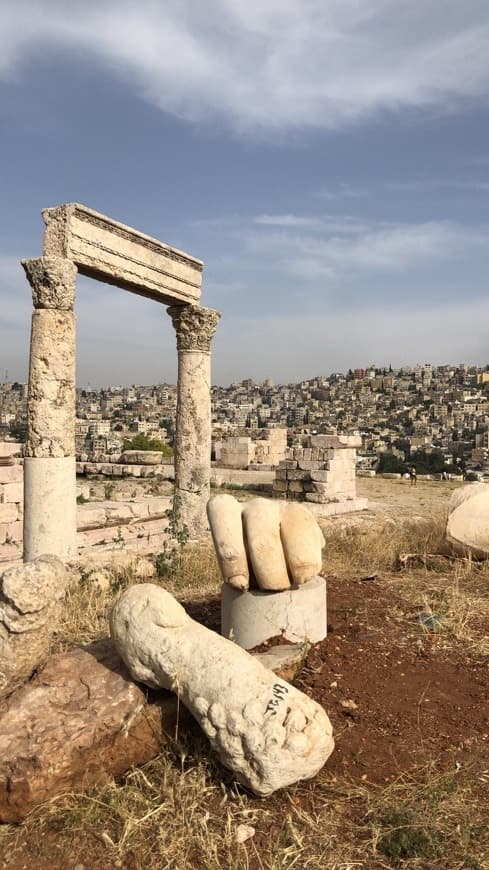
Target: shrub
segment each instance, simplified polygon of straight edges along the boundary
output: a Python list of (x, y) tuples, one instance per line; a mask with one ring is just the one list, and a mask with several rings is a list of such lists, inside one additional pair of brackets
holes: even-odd
[(170, 445), (158, 439), (151, 438), (143, 433), (139, 433), (130, 440), (125, 440), (123, 446), (124, 451), (132, 450), (149, 451), (155, 451), (160, 452), (165, 456), (171, 457), (173, 455), (173, 451)]

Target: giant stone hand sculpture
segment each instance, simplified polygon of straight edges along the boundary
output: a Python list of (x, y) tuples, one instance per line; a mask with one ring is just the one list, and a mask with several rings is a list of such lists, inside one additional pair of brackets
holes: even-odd
[(162, 687), (176, 692), (200, 724), (224, 766), (232, 770), (237, 780), (258, 795), (267, 795), (298, 780), (310, 778), (321, 769), (334, 747), (331, 724), (323, 708), (287, 682), (277, 677), (241, 648), (192, 620), (181, 606), (167, 591), (153, 584), (139, 584), (125, 591), (114, 607), (110, 618), (111, 634), (118, 650), (134, 678), (154, 688)]
[(470, 483), (453, 491), (449, 502), (446, 535), (448, 541), (455, 551), (466, 556), (469, 552), (475, 559), (489, 559), (489, 488), (488, 484)]
[(224, 581), (239, 590), (246, 590), (251, 586), (263, 590), (278, 591), (301, 585), (320, 572), (322, 563), (321, 551), (324, 546), (324, 538), (315, 518), (303, 505), (291, 502), (281, 502), (258, 498), (240, 504), (230, 495), (223, 494), (210, 499), (207, 505), (207, 512), (219, 564)]

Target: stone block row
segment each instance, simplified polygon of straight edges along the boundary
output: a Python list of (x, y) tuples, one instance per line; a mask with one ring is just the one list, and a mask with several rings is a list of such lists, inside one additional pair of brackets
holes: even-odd
[(85, 462), (81, 461), (76, 463), (76, 473), (80, 475), (99, 475), (103, 477), (139, 478), (156, 477), (167, 480), (174, 480), (174, 470), (173, 465), (164, 464), (154, 465), (146, 464), (148, 465), (123, 464), (108, 462)]
[(277, 468), (272, 491), (276, 497), (310, 502), (320, 504), (356, 499), (355, 466), (357, 436), (343, 436), (322, 435), (309, 437), (306, 445), (287, 448), (286, 457)]

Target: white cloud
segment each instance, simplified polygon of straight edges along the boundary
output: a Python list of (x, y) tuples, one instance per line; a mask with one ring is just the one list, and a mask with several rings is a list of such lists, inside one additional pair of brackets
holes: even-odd
[(322, 199), (330, 200), (334, 200), (348, 198), (361, 198), (368, 195), (369, 191), (366, 187), (356, 187), (345, 183), (341, 183), (336, 187), (322, 187), (315, 195)]
[(415, 178), (402, 181), (384, 182), (361, 187), (341, 183), (336, 186), (322, 187), (313, 195), (319, 199), (330, 200), (357, 199), (375, 195), (380, 192), (384, 196), (392, 193), (396, 194), (401, 193), (426, 194), (450, 192), (461, 193), (480, 193), (486, 196), (489, 192), (489, 181), (484, 179), (471, 179), (459, 180), (451, 178)]
[(274, 215), (264, 214), (255, 217), (253, 220), (256, 225), (273, 226), (290, 228), (303, 227), (312, 227), (320, 225), (319, 218), (299, 216), (292, 214), (280, 214)]
[(421, 4), (406, 0), (209, 0), (203, 4), (185, 0), (103, 0), (85, 0), (84, 4), (57, 0), (19, 0), (15, 3), (3, 3), (0, 12), (0, 75), (11, 77), (34, 52), (37, 64), (52, 50), (81, 53), (104, 64), (159, 108), (195, 122), (221, 117), (237, 131), (279, 132), (307, 127), (337, 128), (376, 113), (414, 107), (451, 111), (471, 100), (487, 101), (489, 90), (489, 7), (486, 0), (427, 0)]
[[(458, 362), (485, 364), (487, 360), (487, 330), (485, 325), (489, 316), (489, 299), (481, 299), (448, 304), (419, 306), (408, 303), (402, 306), (393, 301), (378, 305), (357, 304), (352, 308), (303, 314), (285, 315), (279, 311), (268, 317), (223, 319), (214, 341), (213, 368), (215, 382), (224, 383), (250, 376), (259, 381), (269, 376), (277, 382), (294, 382), (317, 375), (369, 364), (401, 366), (423, 361), (439, 364)], [(252, 355), (235, 341), (238, 334), (246, 337), (246, 346), (255, 348)], [(219, 364), (225, 358), (226, 366)]]
[(415, 224), (369, 224), (347, 219), (342, 222), (336, 217), (336, 223), (327, 217), (322, 223), (318, 221), (319, 232), (300, 232), (302, 224), (290, 224), (289, 231), (281, 223), (282, 231), (258, 232), (251, 229), (245, 237), (245, 246), (255, 255), (268, 258), (274, 267), (306, 279), (365, 272), (403, 271), (421, 267), (431, 261), (447, 260), (477, 247), (487, 247), (489, 240), (489, 228), (473, 228), (450, 222), (430, 222)]

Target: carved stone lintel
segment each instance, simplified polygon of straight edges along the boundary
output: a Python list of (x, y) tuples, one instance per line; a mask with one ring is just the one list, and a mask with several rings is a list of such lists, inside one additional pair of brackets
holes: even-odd
[(52, 256), (46, 256), (35, 259), (26, 259), (21, 262), (32, 288), (33, 302), (35, 309), (48, 309), (69, 310), (73, 309), (75, 298), (77, 267), (72, 261), (64, 258)]
[(213, 309), (201, 307), (197, 305), (189, 305), (185, 306), (172, 306), (167, 309), (170, 316), (177, 335), (177, 351), (200, 351), (209, 353), (211, 341), (213, 337), (219, 320), (221, 316), (220, 312)]

